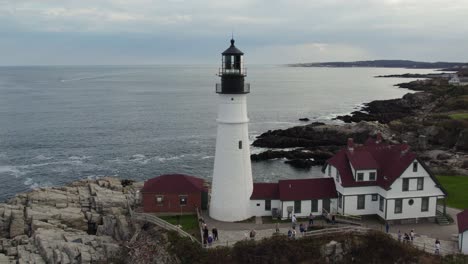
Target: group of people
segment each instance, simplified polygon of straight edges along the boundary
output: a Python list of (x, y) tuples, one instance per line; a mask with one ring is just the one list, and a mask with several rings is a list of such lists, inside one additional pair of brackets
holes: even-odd
[(209, 230), (207, 226), (207, 225), (202, 218), (199, 220), (202, 225), (203, 237), (203, 244), (206, 248), (206, 246), (210, 247), (212, 244), (214, 242), (219, 240), (217, 227), (213, 227), (211, 231), (211, 233)]
[[(403, 240), (404, 243), (409, 243), (414, 241), (415, 235), (414, 229), (410, 229), (412, 230), (408, 233), (405, 232), (403, 236), (400, 230), (398, 230), (398, 241), (401, 242)], [(387, 230), (387, 234), (388, 232), (388, 228), (386, 228)], [(387, 225), (388, 227), (388, 224)]]

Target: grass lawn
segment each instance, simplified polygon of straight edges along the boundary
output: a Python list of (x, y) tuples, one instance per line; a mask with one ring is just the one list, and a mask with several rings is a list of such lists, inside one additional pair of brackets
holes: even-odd
[(464, 119), (468, 119), (468, 113), (458, 113), (454, 114), (450, 114), (449, 117), (453, 119), (459, 120)]
[(184, 215), (180, 216), (180, 219), (178, 219), (178, 216), (158, 216), (162, 219), (172, 224), (177, 225), (181, 225), (183, 230), (191, 234), (195, 232), (195, 234), (199, 234), (198, 227), (198, 220), (196, 215)]
[(442, 175), (436, 177), (448, 193), (447, 202), (447, 206), (462, 209), (468, 208), (468, 176), (450, 176)]

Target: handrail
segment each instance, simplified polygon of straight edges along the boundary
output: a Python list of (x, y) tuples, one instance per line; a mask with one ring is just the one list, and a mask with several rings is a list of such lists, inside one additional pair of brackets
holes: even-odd
[(142, 220), (145, 221), (155, 224), (167, 230), (172, 230), (177, 232), (181, 235), (189, 238), (194, 242), (200, 243), (198, 240), (188, 233), (180, 228), (156, 216), (144, 213), (133, 213), (132, 217), (138, 220)]

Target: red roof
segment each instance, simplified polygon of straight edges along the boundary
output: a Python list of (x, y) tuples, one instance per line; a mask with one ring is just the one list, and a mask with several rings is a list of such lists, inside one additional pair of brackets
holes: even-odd
[(251, 197), (249, 198), (253, 200), (268, 199), (279, 199), (279, 192), (278, 183), (254, 183), (253, 191)]
[(145, 181), (144, 186), (140, 192), (147, 193), (173, 193), (177, 194), (182, 193), (191, 193), (205, 191), (204, 184), (204, 180), (196, 177), (180, 174), (170, 174), (166, 175), (162, 175)]
[(457, 214), (457, 221), (459, 233), (463, 233), (464, 231), (468, 230), (468, 210), (465, 210)]
[(322, 199), (329, 198), (336, 198), (337, 196), (334, 179), (326, 177), (328, 178), (315, 178), (303, 179), (285, 180), (281, 180), (277, 183), (254, 183), (254, 189), (250, 200), (273, 199), (278, 199), (283, 201), (300, 200)]
[(328, 198), (336, 198), (337, 194), (334, 179), (326, 177), (328, 178), (313, 178), (305, 179), (283, 180), (279, 180), (279, 186), (280, 200), (284, 201), (299, 200), (323, 199)]
[[(368, 140), (365, 145), (355, 147), (352, 152), (346, 148), (342, 149), (334, 156), (327, 161), (327, 163), (337, 168), (340, 174), (341, 182), (342, 186), (346, 187), (361, 186), (368, 186), (377, 185), (387, 190), (393, 182), (409, 167), (416, 158), (416, 154), (408, 150), (408, 146), (405, 144), (400, 144), (392, 145), (384, 143), (377, 144), (374, 141)], [(373, 168), (377, 169), (377, 181), (355, 181), (349, 164), (350, 163), (361, 169), (366, 168)]]

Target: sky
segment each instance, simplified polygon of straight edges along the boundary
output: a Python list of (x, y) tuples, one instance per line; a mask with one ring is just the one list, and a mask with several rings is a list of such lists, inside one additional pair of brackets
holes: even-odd
[(259, 64), (278, 64), (308, 62), (365, 60), (370, 59), (407, 59), (425, 61), (468, 61), (468, 0), (231, 0), (49, 0), (0, 0), (0, 65), (110, 65), (133, 64), (219, 64), (221, 52), (228, 47), (232, 32), (236, 40), (236, 46), (246, 53), (245, 57), (246, 63)]

